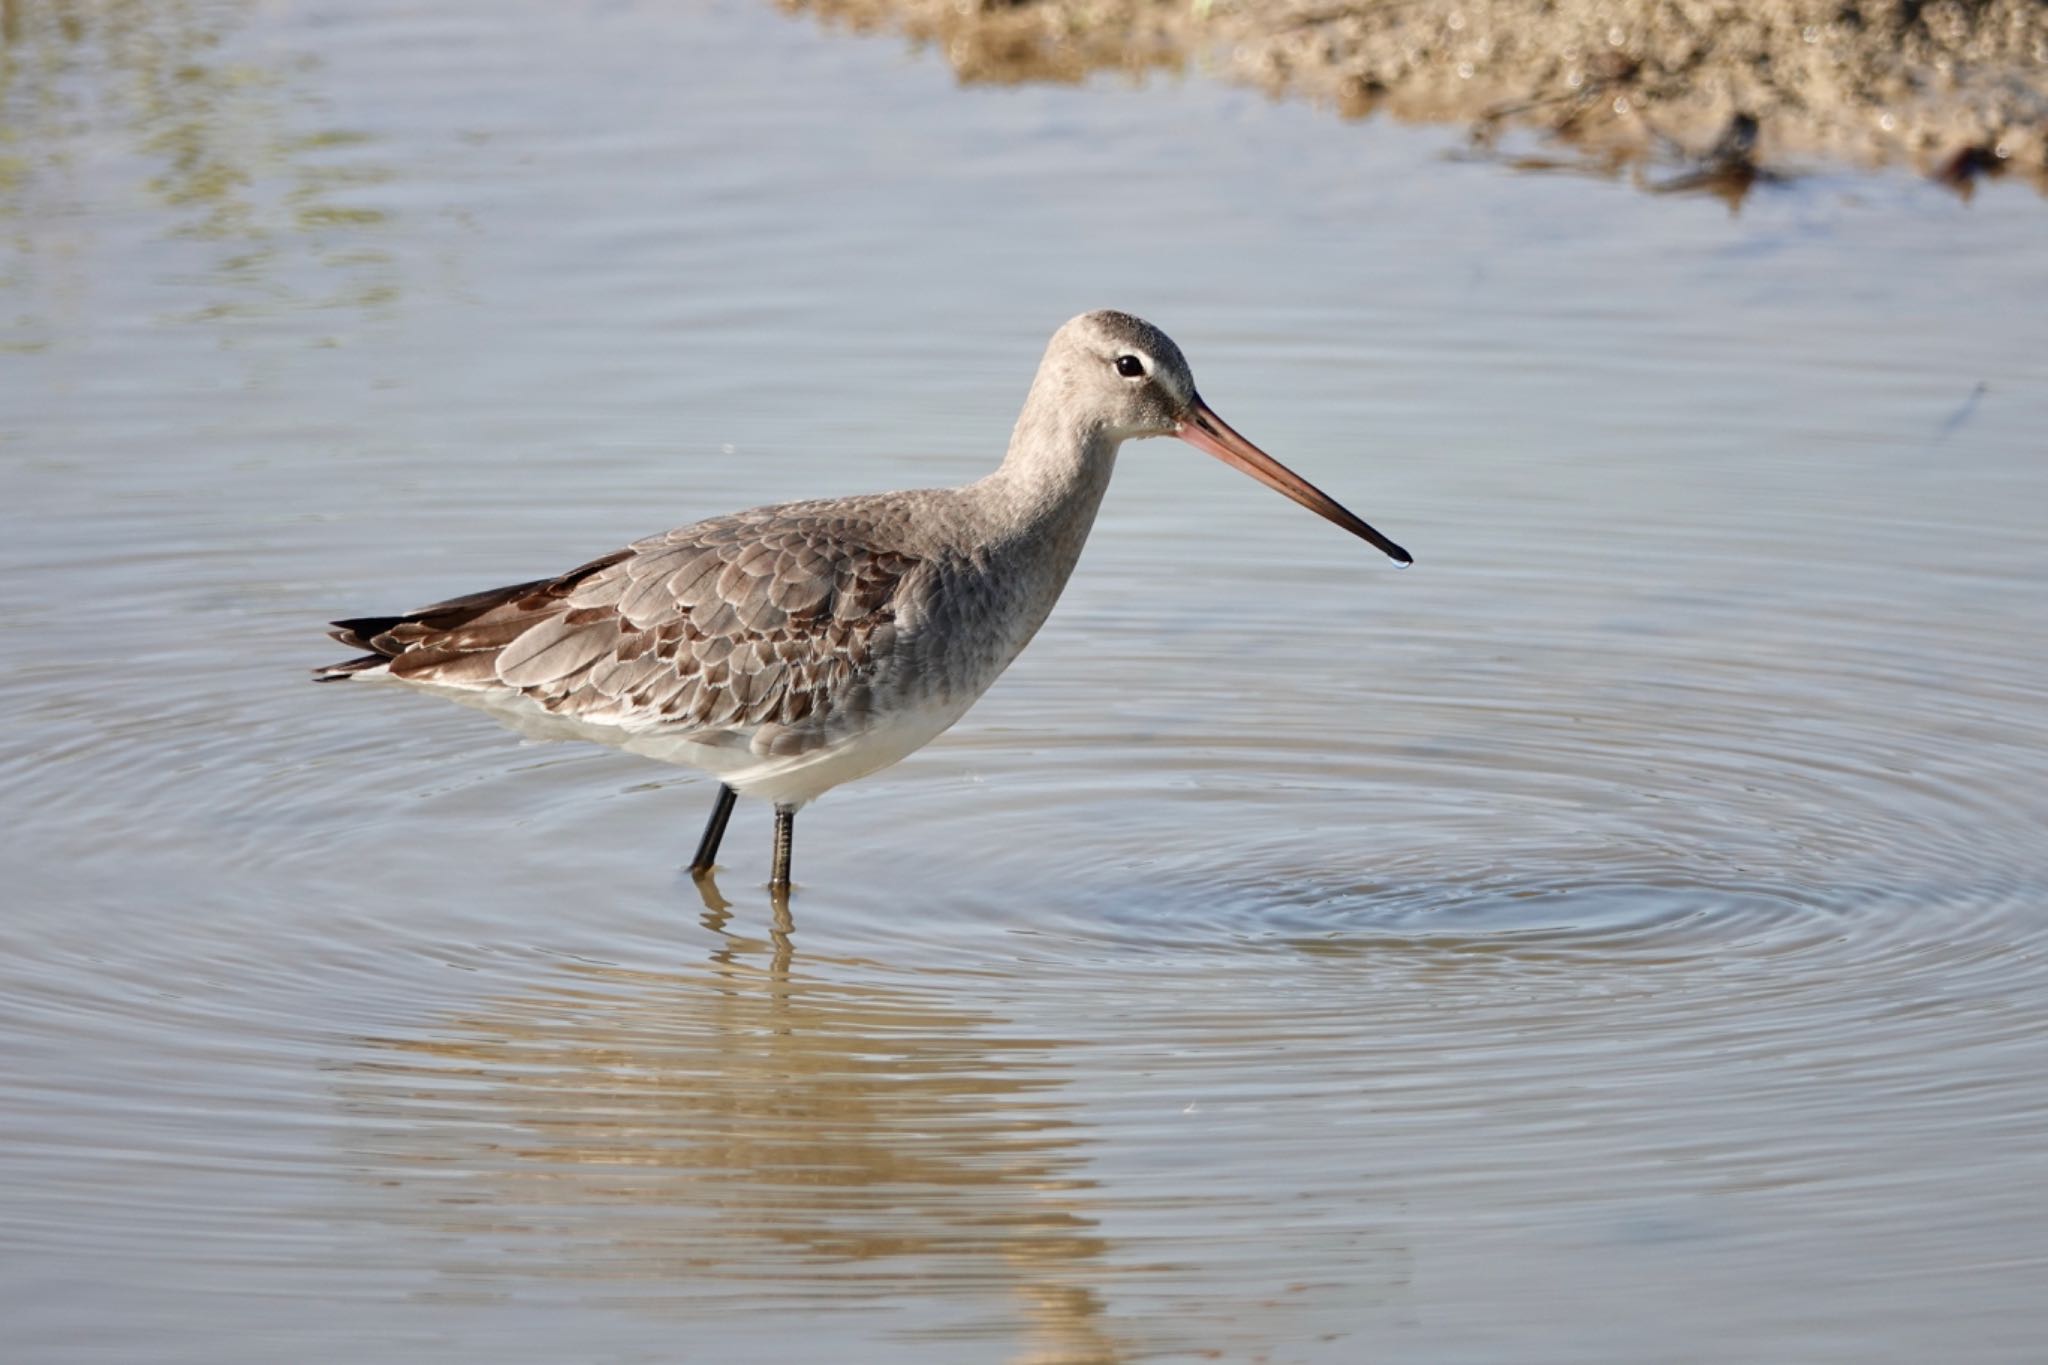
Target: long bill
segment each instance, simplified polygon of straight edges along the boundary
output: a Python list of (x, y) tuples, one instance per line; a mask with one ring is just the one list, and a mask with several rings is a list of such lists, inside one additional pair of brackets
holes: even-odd
[(1197, 395), (1174, 433), (1195, 447), (1244, 472), (1379, 549), (1403, 568), (1414, 562), (1409, 553), (1305, 479), (1263, 451), (1224, 422)]

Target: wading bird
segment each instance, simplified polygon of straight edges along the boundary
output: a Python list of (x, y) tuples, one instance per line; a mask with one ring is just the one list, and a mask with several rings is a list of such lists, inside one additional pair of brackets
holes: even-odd
[(1097, 310), (1070, 320), (1052, 336), (1000, 467), (968, 486), (786, 503), (714, 518), (645, 539), (557, 576), (475, 593), (402, 614), (334, 621), (332, 636), (365, 655), (316, 671), (317, 679), (395, 680), (483, 706), (530, 735), (591, 739), (711, 773), (722, 784), (690, 869), (701, 875), (712, 867), (737, 795), (762, 796), (776, 811), (771, 887), (788, 889), (794, 812), (830, 788), (894, 764), (952, 726), (1015, 658), (1043, 623), (1075, 566), (1124, 440), (1172, 434), (1258, 479), (1406, 565), (1408, 553), (1228, 426), (1201, 400), (1182, 352), (1162, 331), (1128, 314)]

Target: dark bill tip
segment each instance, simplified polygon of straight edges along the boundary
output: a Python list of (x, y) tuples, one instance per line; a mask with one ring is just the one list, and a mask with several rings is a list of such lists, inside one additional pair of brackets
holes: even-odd
[(1307, 480), (1273, 458), (1226, 424), (1197, 396), (1175, 432), (1182, 439), (1250, 476), (1377, 548), (1402, 569), (1413, 565), (1413, 556)]

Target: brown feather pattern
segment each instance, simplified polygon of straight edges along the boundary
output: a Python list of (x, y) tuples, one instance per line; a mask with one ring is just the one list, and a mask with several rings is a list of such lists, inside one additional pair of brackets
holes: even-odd
[(399, 616), (335, 622), (334, 638), (373, 653), (322, 671), (330, 679), (388, 663), (390, 674), (415, 682), (518, 692), (556, 714), (594, 722), (705, 733), (705, 743), (746, 741), (717, 731), (750, 726), (753, 749), (764, 754), (798, 754), (825, 742), (831, 721), (858, 721), (871, 710), (866, 683), (895, 647), (898, 594), (921, 560), (888, 546), (876, 526), (846, 502), (776, 507), (703, 522), (636, 543), (561, 576), (460, 597)]

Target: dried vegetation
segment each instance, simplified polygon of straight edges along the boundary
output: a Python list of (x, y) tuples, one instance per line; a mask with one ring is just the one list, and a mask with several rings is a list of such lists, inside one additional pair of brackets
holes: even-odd
[(1193, 68), (1323, 101), (1345, 114), (1465, 125), (1483, 147), (1517, 132), (1540, 134), (1580, 164), (1637, 168), (1653, 188), (1718, 186), (1738, 192), (1755, 178), (1795, 173), (1829, 163), (1907, 164), (1965, 190), (1982, 176), (2012, 172), (2048, 189), (2048, 0), (1465, 0), (781, 0), (783, 6), (862, 29), (891, 28), (940, 50), (964, 82), (1073, 81), (1097, 71)]

